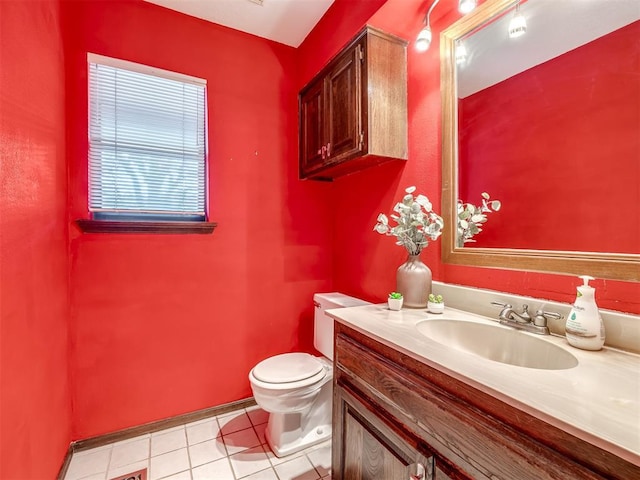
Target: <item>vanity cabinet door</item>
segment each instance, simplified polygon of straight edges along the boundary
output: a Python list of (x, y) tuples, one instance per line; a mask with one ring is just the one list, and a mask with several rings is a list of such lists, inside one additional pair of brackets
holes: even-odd
[(434, 479), (437, 480), (454, 480), (446, 474), (437, 466), (436, 465), (435, 470)]
[(431, 480), (433, 476), (433, 456), (424, 449), (420, 449), (403, 438), (381, 419), (375, 415), (360, 401), (339, 386), (334, 393), (334, 406), (338, 409), (334, 414), (334, 420), (339, 421), (339, 427), (334, 430), (333, 451), (338, 458), (334, 457), (332, 475), (333, 480)]
[(300, 165), (301, 171), (308, 172), (313, 172), (324, 166), (326, 155), (326, 146), (324, 142), (325, 135), (324, 130), (324, 106), (323, 81), (316, 81), (301, 95), (299, 108), (300, 110)]
[(327, 137), (327, 164), (333, 164), (350, 158), (358, 154), (362, 149), (362, 122), (361, 65), (364, 60), (363, 52), (365, 48), (362, 41), (347, 51), (337, 60), (336, 64), (326, 77), (326, 115)]

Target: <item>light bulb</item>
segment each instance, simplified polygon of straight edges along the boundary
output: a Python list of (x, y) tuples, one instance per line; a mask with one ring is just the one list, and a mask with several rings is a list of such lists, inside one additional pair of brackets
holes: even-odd
[(516, 38), (521, 36), (525, 34), (527, 29), (526, 18), (519, 12), (519, 2), (516, 6), (515, 13), (509, 24), (508, 34), (510, 38)]
[(465, 14), (470, 12), (476, 8), (477, 4), (477, 0), (459, 0), (459, 4), (458, 8), (459, 12)]
[(432, 32), (430, 26), (427, 25), (420, 31), (415, 41), (415, 47), (418, 52), (423, 52), (429, 49), (432, 38)]
[(467, 51), (465, 46), (464, 43), (458, 42), (456, 44), (455, 54), (455, 58), (456, 64), (462, 64), (466, 61), (467, 55)]

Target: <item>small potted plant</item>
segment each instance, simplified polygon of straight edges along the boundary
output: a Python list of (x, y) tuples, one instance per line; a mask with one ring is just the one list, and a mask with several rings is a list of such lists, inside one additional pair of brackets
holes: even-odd
[(430, 313), (439, 314), (444, 313), (444, 304), (442, 295), (438, 295), (430, 294), (428, 298), (427, 308)]
[(388, 296), (388, 306), (390, 310), (398, 311), (401, 310), (403, 303), (403, 296), (401, 293), (397, 292), (391, 292)]

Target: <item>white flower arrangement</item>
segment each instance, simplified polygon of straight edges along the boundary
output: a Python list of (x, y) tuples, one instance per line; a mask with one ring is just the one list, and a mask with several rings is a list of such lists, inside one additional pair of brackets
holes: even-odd
[(432, 210), (432, 204), (426, 196), (419, 194), (414, 199), (415, 185), (405, 189), (406, 194), (400, 202), (396, 204), (393, 210), (397, 214), (393, 214), (389, 217), (398, 224), (393, 227), (389, 227), (389, 220), (386, 215), (380, 213), (377, 218), (377, 222), (373, 231), (390, 236), (397, 236), (396, 244), (404, 247), (410, 255), (418, 255), (428, 244), (430, 238), (433, 242), (441, 235), (444, 224), (443, 219)]
[(487, 215), (488, 213), (500, 211), (501, 203), (498, 199), (490, 201), (490, 195), (484, 191), (482, 194), (482, 206), (476, 206), (470, 203), (464, 203), (458, 199), (457, 210), (457, 246), (461, 247), (468, 242), (476, 242), (472, 237), (482, 231), (481, 225), (488, 220)]

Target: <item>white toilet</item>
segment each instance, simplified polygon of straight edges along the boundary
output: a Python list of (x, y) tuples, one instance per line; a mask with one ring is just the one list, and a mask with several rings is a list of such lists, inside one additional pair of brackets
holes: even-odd
[(364, 305), (370, 303), (339, 293), (320, 293), (314, 295), (314, 346), (325, 357), (318, 357), (305, 353), (290, 353), (273, 356), (260, 362), (251, 370), (249, 377), (255, 400), (259, 406), (270, 414), (265, 434), (267, 442), (276, 456), (281, 457), (295, 453), (329, 438), (332, 432), (332, 401), (333, 319), (325, 314), (326, 309)]

